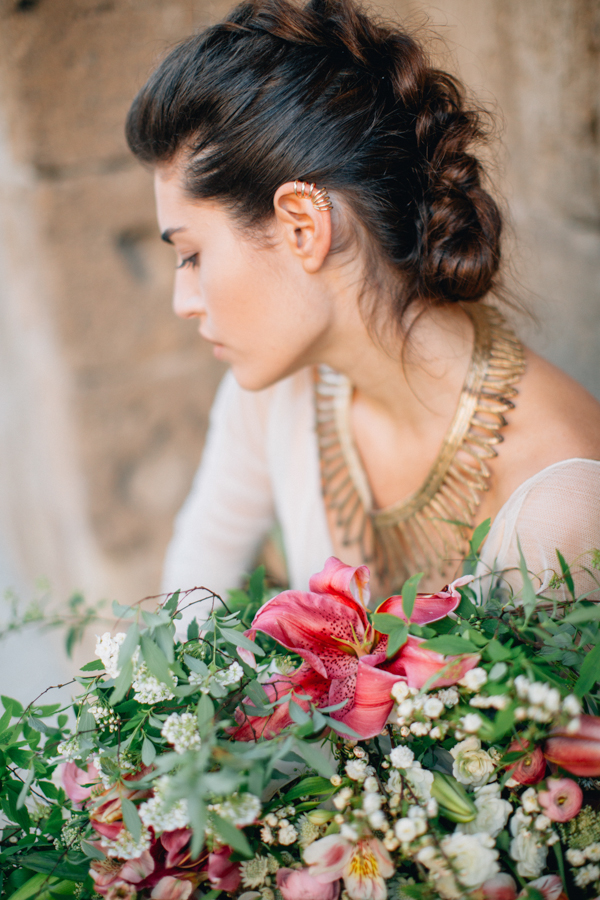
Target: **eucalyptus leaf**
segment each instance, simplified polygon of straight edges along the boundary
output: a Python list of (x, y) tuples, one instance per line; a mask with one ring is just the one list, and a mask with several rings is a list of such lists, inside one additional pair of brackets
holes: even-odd
[(455, 656), (467, 653), (469, 654), (478, 652), (477, 646), (469, 640), (466, 640), (458, 635), (446, 634), (427, 640), (420, 644), (420, 648), (428, 649), (446, 656)]
[(332, 762), (328, 759), (320, 748), (315, 744), (296, 739), (294, 745), (297, 752), (308, 765), (324, 777), (330, 778), (335, 772)]
[(577, 697), (581, 698), (591, 690), (600, 677), (600, 642), (593, 647), (593, 649), (586, 655), (581, 668), (580, 673), (574, 688), (574, 692)]
[(141, 753), (142, 761), (145, 766), (150, 766), (153, 762), (156, 756), (156, 749), (152, 741), (146, 736), (144, 736)]
[(136, 843), (140, 841), (142, 832), (142, 825), (137, 808), (129, 798), (121, 797), (121, 806), (124, 824), (127, 829)]
[(225, 628), (219, 626), (219, 630), (224, 639), (229, 643), (238, 648), (240, 647), (250, 651), (256, 656), (264, 656), (265, 654), (263, 650), (253, 641), (246, 637), (244, 634), (233, 629)]
[(173, 689), (175, 686), (168, 666), (168, 662), (164, 653), (150, 637), (146, 634), (142, 634), (140, 640), (141, 649), (143, 657), (151, 673), (162, 683)]
[(401, 592), (403, 611), (409, 623), (413, 612), (419, 583), (423, 577), (423, 573), (419, 573), (410, 577), (405, 581)]

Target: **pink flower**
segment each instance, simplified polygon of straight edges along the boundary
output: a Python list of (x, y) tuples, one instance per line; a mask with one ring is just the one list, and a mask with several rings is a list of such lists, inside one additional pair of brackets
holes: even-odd
[(111, 885), (106, 894), (106, 900), (135, 900), (137, 893), (135, 886), (121, 881), (116, 881)]
[(145, 850), (140, 857), (129, 860), (123, 866), (119, 874), (119, 878), (129, 883), (138, 884), (150, 875), (155, 870), (155, 862), (149, 851)]
[(89, 762), (86, 770), (81, 769), (73, 762), (68, 762), (63, 764), (59, 768), (60, 776), (66, 793), (70, 800), (79, 807), (85, 801), (90, 797), (93, 787), (100, 782), (100, 776), (94, 764)]
[(481, 887), (482, 900), (516, 900), (517, 894), (517, 886), (515, 880), (508, 873), (499, 873), (492, 878), (487, 880)]
[(600, 776), (600, 718), (595, 716), (582, 715), (578, 717), (579, 725), (577, 729), (570, 732), (565, 725), (552, 730), (552, 735), (546, 742), (544, 749), (545, 756), (552, 763), (556, 764), (572, 774), (582, 777), (595, 777)]
[(578, 814), (581, 808), (583, 797), (582, 791), (578, 784), (571, 779), (563, 778), (559, 779), (549, 778), (547, 782), (548, 790), (538, 792), (538, 800), (548, 818), (554, 821), (563, 822), (568, 821)]
[(340, 881), (322, 883), (316, 880), (306, 868), (298, 869), (281, 868), (277, 872), (276, 879), (279, 890), (285, 900), (337, 900), (340, 892)]
[[(559, 876), (555, 875), (548, 875), (537, 879), (528, 883), (527, 887), (531, 887), (540, 892), (545, 900), (559, 900), (563, 891), (563, 885)], [(519, 893), (518, 897), (523, 898), (527, 896), (526, 888)]]
[(349, 895), (360, 900), (386, 900), (387, 894), (385, 880), (393, 876), (395, 869), (387, 851), (379, 839), (372, 837), (352, 842), (338, 834), (333, 834), (315, 841), (304, 850), (304, 859), (308, 863), (310, 875), (318, 882), (325, 884), (334, 882), (341, 878)]
[(151, 892), (150, 897), (153, 900), (187, 900), (190, 896), (193, 890), (193, 884), (188, 880), (181, 880), (171, 876), (165, 876), (158, 881)]
[(241, 879), (239, 863), (232, 862), (230, 858), (232, 851), (230, 847), (226, 846), (215, 852), (210, 853), (208, 859), (208, 876), (212, 889), (233, 893), (239, 886)]
[(546, 769), (546, 760), (541, 749), (538, 746), (528, 753), (529, 741), (522, 739), (518, 739), (509, 745), (508, 752), (512, 752), (523, 751), (523, 757), (515, 763), (506, 767), (511, 773), (511, 777), (520, 784), (530, 785), (539, 783), (543, 779)]
[[(171, 868), (183, 865), (189, 862), (190, 853), (188, 845), (191, 839), (192, 833), (190, 829), (186, 828), (182, 828), (167, 832), (163, 832), (160, 838), (160, 842), (167, 852), (165, 864), (166, 868)], [(187, 847), (187, 850), (183, 850)]]
[[(447, 658), (419, 647), (421, 640), (411, 636), (401, 650), (391, 660), (386, 657), (387, 637), (374, 629), (367, 614), (369, 570), (366, 566), (352, 569), (331, 556), (322, 572), (310, 578), (310, 592), (285, 591), (266, 603), (257, 613), (247, 636), (254, 639), (257, 632), (265, 633), (305, 661), (290, 677), (276, 676), (263, 686), (271, 702), (288, 693), (305, 710), (312, 701), (317, 707), (333, 705), (345, 700), (345, 705), (330, 715), (353, 729), (365, 739), (381, 732), (392, 708), (391, 688), (398, 681), (407, 681), (411, 686), (420, 687), (433, 675), (450, 663), (457, 662), (436, 683), (436, 687), (453, 684), (478, 663), (479, 655), (473, 654), (457, 658)], [(454, 610), (461, 599), (457, 589), (471, 577), (456, 581), (438, 594), (417, 594), (411, 621), (421, 624), (438, 620)], [(248, 717), (239, 710), (236, 716), (239, 726), (232, 734), (239, 740), (253, 740), (260, 736), (273, 736), (292, 722), (288, 712), (289, 703), (282, 703), (271, 717)], [(404, 618), (401, 597), (397, 596), (384, 601), (377, 611)]]

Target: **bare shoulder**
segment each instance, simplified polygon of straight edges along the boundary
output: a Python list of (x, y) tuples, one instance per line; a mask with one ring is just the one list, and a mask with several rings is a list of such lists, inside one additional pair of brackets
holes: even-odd
[(507, 416), (508, 424), (503, 431), (504, 440), (493, 466), (494, 484), (487, 503), (488, 513), (493, 515), (522, 483), (548, 466), (560, 461), (576, 457), (600, 460), (600, 403), (583, 387), (565, 373), (530, 350), (526, 348), (526, 370), (520, 383), (514, 410)]

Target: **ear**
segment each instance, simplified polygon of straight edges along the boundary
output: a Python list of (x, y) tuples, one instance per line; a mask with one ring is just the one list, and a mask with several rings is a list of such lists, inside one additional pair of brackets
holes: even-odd
[(311, 198), (298, 196), (294, 192), (294, 182), (288, 182), (279, 187), (274, 196), (274, 209), (276, 217), (291, 251), (301, 260), (304, 270), (308, 273), (315, 273), (322, 267), (331, 247), (331, 215), (329, 210), (319, 210), (314, 207)]

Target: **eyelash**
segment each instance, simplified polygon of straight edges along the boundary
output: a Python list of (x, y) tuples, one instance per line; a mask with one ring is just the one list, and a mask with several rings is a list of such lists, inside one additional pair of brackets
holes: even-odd
[(193, 268), (197, 265), (198, 254), (194, 254), (189, 257), (182, 260), (176, 267), (176, 269), (181, 269), (191, 265)]

